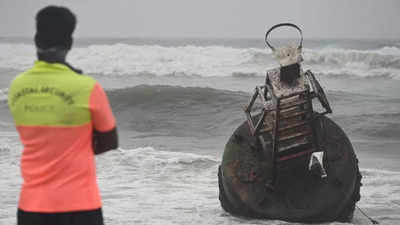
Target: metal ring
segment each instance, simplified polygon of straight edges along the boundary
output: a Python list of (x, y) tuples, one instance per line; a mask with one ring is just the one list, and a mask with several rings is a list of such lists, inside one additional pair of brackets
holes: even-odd
[(300, 49), (302, 48), (303, 38), (302, 30), (296, 25), (291, 23), (280, 23), (275, 25), (268, 30), (265, 36), (265, 41), (268, 46), (269, 46), (272, 51), (275, 51), (275, 49), (268, 41), (268, 36), (272, 30), (273, 30), (279, 27), (286, 26), (292, 27), (298, 30), (300, 34), (301, 38), (300, 43), (298, 47)]

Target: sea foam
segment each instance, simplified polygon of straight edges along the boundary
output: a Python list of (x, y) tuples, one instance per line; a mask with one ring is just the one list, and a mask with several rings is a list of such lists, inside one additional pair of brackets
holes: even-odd
[[(112, 76), (150, 74), (159, 76), (170, 75), (200, 76), (204, 77), (215, 76), (238, 76), (238, 73), (242, 77), (263, 76), (266, 70), (278, 66), (276, 61), (272, 57), (270, 50), (261, 48), (236, 48), (220, 46), (209, 46), (203, 47), (187, 45), (189, 46), (166, 47), (157, 45), (131, 45), (118, 43), (109, 45), (94, 45), (73, 48), (67, 59), (74, 65), (83, 69), (85, 73)], [(347, 75), (361, 77), (381, 77), (395, 79), (400, 79), (400, 49), (393, 46), (386, 46), (379, 49), (371, 50), (359, 50), (334, 48), (304, 49), (304, 69), (311, 69), (319, 73), (336, 76)], [(35, 59), (35, 46), (24, 44), (0, 44), (0, 68), (9, 68), (17, 70), (24, 70), (30, 67)]]

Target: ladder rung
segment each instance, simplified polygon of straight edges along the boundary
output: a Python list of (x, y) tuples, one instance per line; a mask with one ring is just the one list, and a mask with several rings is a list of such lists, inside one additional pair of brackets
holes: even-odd
[[(310, 121), (306, 120), (304, 121), (302, 121), (297, 123), (293, 123), (287, 126), (279, 128), (279, 132), (289, 130), (287, 129), (291, 129), (299, 127), (305, 125)], [(274, 129), (271, 127), (266, 127), (262, 129), (261, 128), (259, 132), (261, 133), (265, 133), (270, 132)]]
[(310, 144), (312, 144), (312, 142), (308, 141), (310, 140), (305, 139), (304, 140), (298, 143), (292, 144), (285, 147), (280, 147), (278, 150), (278, 152), (282, 152), (287, 151), (294, 148), (299, 147), (303, 145)]
[(280, 110), (285, 109), (291, 108), (296, 106), (304, 104), (308, 102), (307, 98), (306, 100), (303, 100), (292, 103), (285, 103), (280, 105), (279, 108)]
[(295, 138), (308, 135), (311, 134), (311, 131), (309, 130), (304, 131), (306, 132), (302, 132), (287, 136), (281, 137), (279, 137), (279, 141), (284, 141)]
[(303, 115), (308, 113), (308, 111), (302, 111), (294, 113), (287, 115), (282, 115), (281, 113), (281, 119), (285, 119), (292, 118), (294, 117)]
[(285, 95), (280, 98), (284, 99), (293, 98), (293, 97), (298, 96), (302, 96), (307, 95), (308, 91), (309, 90), (300, 90), (302, 91), (295, 92), (288, 95)]
[(308, 124), (308, 121), (306, 120), (304, 121), (302, 121), (297, 123), (293, 123), (287, 126), (279, 128), (279, 131), (283, 131), (294, 128)]
[(293, 107), (285, 109), (279, 110), (279, 114), (282, 115), (289, 114), (302, 111), (312, 111), (309, 107), (309, 105), (305, 104), (307, 105), (303, 105), (302, 109), (298, 107)]

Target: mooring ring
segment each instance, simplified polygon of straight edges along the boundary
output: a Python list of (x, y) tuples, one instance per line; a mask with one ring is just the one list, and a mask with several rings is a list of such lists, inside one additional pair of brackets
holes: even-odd
[(267, 44), (272, 51), (275, 51), (275, 49), (268, 41), (268, 36), (271, 32), (273, 30), (279, 27), (286, 26), (292, 27), (298, 30), (300, 34), (301, 37), (300, 42), (298, 48), (300, 49), (302, 48), (303, 40), (303, 36), (302, 31), (297, 25), (290, 23), (279, 23), (281, 24), (277, 24), (272, 27), (266, 32), (265, 39), (266, 44)]

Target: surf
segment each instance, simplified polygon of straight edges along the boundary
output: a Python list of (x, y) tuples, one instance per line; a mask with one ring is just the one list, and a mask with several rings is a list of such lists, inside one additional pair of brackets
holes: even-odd
[[(250, 76), (263, 76), (266, 68), (270, 68), (276, 66), (270, 51), (260, 47), (242, 48), (223, 46), (197, 46), (193, 45), (177, 46), (147, 45), (139, 45), (119, 43), (110, 44), (81, 46), (72, 50), (69, 57), (71, 63), (83, 69), (85, 73), (114, 77), (123, 76), (134, 76), (146, 74), (161, 76), (175, 75), (208, 77), (217, 76), (224, 77), (228, 76), (240, 77), (244, 74)], [(353, 76), (363, 78), (371, 78), (376, 77), (392, 79), (400, 79), (400, 48), (396, 46), (384, 46), (377, 49), (362, 50), (327, 47), (304, 49), (304, 64), (313, 66), (316, 72), (330, 76)], [(34, 46), (28, 44), (0, 43), (0, 68), (14, 69), (20, 71), (28, 69), (35, 59), (35, 51)]]

